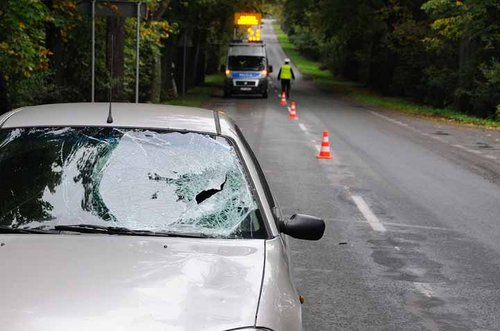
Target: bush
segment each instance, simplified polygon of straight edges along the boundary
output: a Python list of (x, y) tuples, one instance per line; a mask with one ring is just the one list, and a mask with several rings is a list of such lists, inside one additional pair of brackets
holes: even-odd
[(294, 34), (290, 35), (289, 39), (302, 54), (307, 57), (314, 60), (319, 60), (320, 54), (319, 43), (313, 38), (309, 32), (305, 31), (299, 31)]
[(342, 72), (346, 65), (346, 61), (347, 55), (346, 45), (338, 36), (334, 36), (320, 45), (319, 49), (321, 60), (332, 73), (342, 73)]
[(425, 90), (423, 99), (424, 103), (437, 107), (443, 108), (451, 105), (455, 102), (457, 104), (461, 103), (465, 105), (466, 101), (468, 98), (467, 91), (457, 89), (458, 81), (458, 74), (456, 71), (446, 67), (439, 66), (431, 66), (424, 70), (424, 74), (422, 78)]
[(477, 87), (472, 95), (472, 99), (471, 106), (474, 113), (480, 116), (493, 119), (498, 118), (499, 112), (498, 112), (500, 101), (500, 62), (494, 60), (489, 64), (484, 64), (480, 67), (480, 71), (483, 77), (476, 80)]
[(37, 72), (30, 77), (18, 79), (18, 80), (9, 82), (8, 93), (12, 109), (29, 105), (50, 103), (52, 101), (49, 95), (53, 95), (55, 88), (55, 86), (49, 82), (49, 74), (45, 72)]

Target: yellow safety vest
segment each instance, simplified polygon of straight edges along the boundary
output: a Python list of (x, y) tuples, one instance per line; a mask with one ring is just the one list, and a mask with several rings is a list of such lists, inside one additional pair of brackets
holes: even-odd
[(281, 72), (280, 79), (286, 79), (290, 80), (292, 79), (292, 75), (291, 66), (287, 64), (286, 64), (281, 67)]

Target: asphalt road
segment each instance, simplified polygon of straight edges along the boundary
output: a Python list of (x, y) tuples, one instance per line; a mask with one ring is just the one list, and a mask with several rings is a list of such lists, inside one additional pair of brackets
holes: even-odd
[[(292, 254), (296, 284), (306, 301), (303, 307), (303, 325), (305, 330), (500, 330), (500, 132), (461, 127), (360, 106), (345, 100), (334, 94), (319, 91), (312, 82), (299, 76), (292, 88), (292, 99), (297, 102), (298, 121), (289, 119), (287, 108), (279, 105), (278, 92), (272, 86), (269, 100), (255, 97), (214, 98), (211, 107), (226, 111), (241, 128), (255, 152), (285, 215), (304, 213), (323, 217), (327, 224), (326, 236), (319, 242), (292, 240)], [(275, 76), (285, 56), (275, 37), (270, 24), (266, 23), (262, 32), (267, 44), (270, 61), (276, 68)], [(316, 160), (323, 130), (329, 130), (334, 160)]]

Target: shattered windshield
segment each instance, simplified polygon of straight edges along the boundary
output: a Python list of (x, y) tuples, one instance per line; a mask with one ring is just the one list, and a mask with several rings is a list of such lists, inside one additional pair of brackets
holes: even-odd
[(138, 129), (88, 128), (25, 128), (0, 130), (0, 225), (19, 229), (42, 228), (50, 229), (57, 225), (88, 224), (123, 227), (128, 229), (150, 231), (194, 232), (216, 237), (233, 238), (265, 238), (265, 231), (256, 202), (237, 154), (227, 139), (198, 133), (167, 132)]

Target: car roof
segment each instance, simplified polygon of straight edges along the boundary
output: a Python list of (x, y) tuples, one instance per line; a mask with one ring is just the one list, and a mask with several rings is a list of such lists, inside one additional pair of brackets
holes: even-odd
[(234, 124), (226, 117), (218, 112), (200, 108), (167, 105), (122, 103), (112, 103), (112, 109), (113, 123), (107, 123), (109, 103), (63, 103), (24, 107), (15, 110), (0, 117), (0, 128), (39, 127), (83, 126), (120, 127), (146, 128), (180, 130), (230, 135), (234, 132)]

